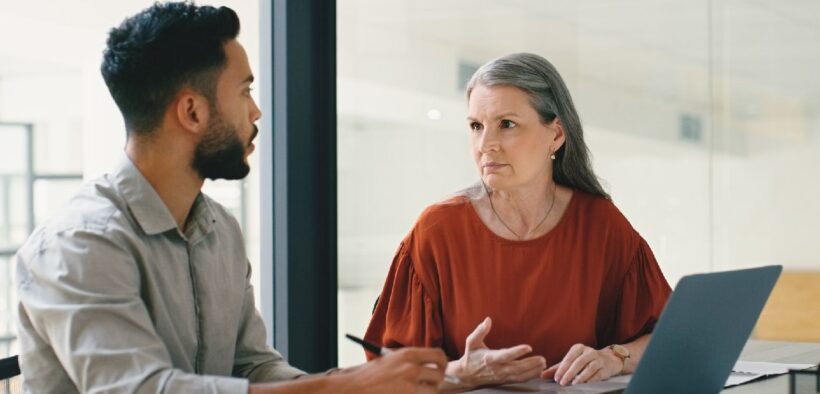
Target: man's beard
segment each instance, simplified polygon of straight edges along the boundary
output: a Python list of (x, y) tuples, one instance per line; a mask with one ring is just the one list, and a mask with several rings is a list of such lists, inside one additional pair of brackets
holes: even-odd
[[(225, 122), (220, 113), (209, 122), (207, 132), (196, 146), (192, 163), (192, 168), (204, 179), (221, 179), (234, 180), (241, 179), (248, 175), (250, 168), (244, 159), (247, 147), (239, 138), (236, 128)], [(259, 131), (254, 124), (254, 131), (249, 141), (252, 141)]]

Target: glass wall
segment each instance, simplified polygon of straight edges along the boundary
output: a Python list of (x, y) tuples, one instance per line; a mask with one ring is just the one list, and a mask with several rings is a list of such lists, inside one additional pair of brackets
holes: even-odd
[[(14, 253), (35, 225), (41, 224), (60, 210), (68, 197), (78, 190), (83, 180), (92, 179), (113, 168), (120, 157), (126, 139), (121, 117), (100, 76), (99, 67), (108, 31), (127, 17), (155, 3), (147, 0), (107, 1), (103, 0), (34, 2), (10, 0), (0, 0), (0, 134), (0, 279), (0, 358), (17, 352), (15, 338)], [(244, 182), (206, 182), (205, 192), (224, 204), (240, 221), (245, 232), (250, 258), (256, 273), (259, 259), (258, 172), (254, 169)], [(242, 31), (239, 38), (247, 50), (253, 69), (258, 72), (259, 32), (258, 0), (226, 0), (218, 2), (203, 1), (197, 4), (227, 5), (237, 11), (242, 22)], [(258, 153), (251, 156), (252, 168), (256, 168)]]
[(820, 175), (820, 71), (820, 3), (807, 1), (673, 0), (508, 1), (357, 0), (338, 2), (339, 158), (339, 365), (351, 365), (365, 360), (361, 350), (340, 338), (346, 332), (363, 334), (396, 249), (423, 208), (478, 180), (469, 154), (464, 83), (478, 66), (497, 56), (523, 51), (538, 53), (554, 63), (567, 82), (581, 116), (596, 171), (621, 210), (652, 247), (671, 286), (682, 276), (692, 273), (776, 263), (790, 270), (820, 270), (820, 249), (809, 224), (819, 221)]
[[(4, 143), (3, 148), (6, 153), (0, 161), (0, 291), (0, 315), (12, 317), (16, 307), (16, 299), (13, 291), (14, 285), (14, 253), (34, 227), (50, 216), (52, 210), (65, 202), (65, 198), (69, 195), (66, 191), (79, 188), (82, 178), (82, 174), (71, 172), (71, 165), (59, 169), (47, 167), (46, 155), (38, 154), (38, 148), (44, 148), (43, 140), (36, 140), (34, 123), (22, 123), (0, 122), (0, 137)], [(15, 350), (16, 340), (14, 333), (15, 319), (9, 318), (0, 321), (0, 354), (6, 355)]]

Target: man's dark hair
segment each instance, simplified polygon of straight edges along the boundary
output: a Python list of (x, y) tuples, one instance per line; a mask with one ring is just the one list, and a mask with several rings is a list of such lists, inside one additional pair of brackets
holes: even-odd
[(227, 60), (223, 45), (238, 36), (240, 25), (237, 13), (226, 7), (197, 6), (188, 2), (158, 3), (123, 21), (121, 25), (110, 31), (103, 57), (101, 72), (111, 94), (123, 115), (127, 132), (147, 133), (159, 127), (168, 105), (181, 88), (188, 86), (208, 99), (213, 108), (216, 102), (216, 82)]

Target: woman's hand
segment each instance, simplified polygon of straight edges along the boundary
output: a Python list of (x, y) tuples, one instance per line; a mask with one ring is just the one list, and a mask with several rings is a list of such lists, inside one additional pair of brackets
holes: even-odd
[(489, 317), (477, 326), (478, 327), (467, 337), (465, 354), (458, 360), (449, 362), (447, 372), (460, 378), (462, 382), (457, 388), (446, 383), (442, 389), (469, 388), (484, 385), (509, 383), (526, 381), (536, 377), (546, 368), (546, 360), (540, 356), (533, 356), (522, 359), (519, 358), (533, 351), (529, 345), (518, 345), (513, 347), (501, 349), (489, 349), (483, 341), (490, 331), (492, 323)]
[(577, 384), (602, 380), (613, 376), (619, 374), (623, 367), (623, 362), (608, 348), (597, 350), (585, 345), (579, 343), (572, 346), (561, 362), (552, 366), (541, 374), (541, 377), (545, 379), (554, 378), (560, 385)]

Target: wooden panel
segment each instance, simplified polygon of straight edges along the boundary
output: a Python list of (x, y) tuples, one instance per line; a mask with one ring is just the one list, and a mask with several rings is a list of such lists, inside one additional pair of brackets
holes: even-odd
[(754, 332), (755, 339), (816, 342), (820, 342), (820, 271), (792, 271), (783, 273), (779, 279), (762, 313)]

